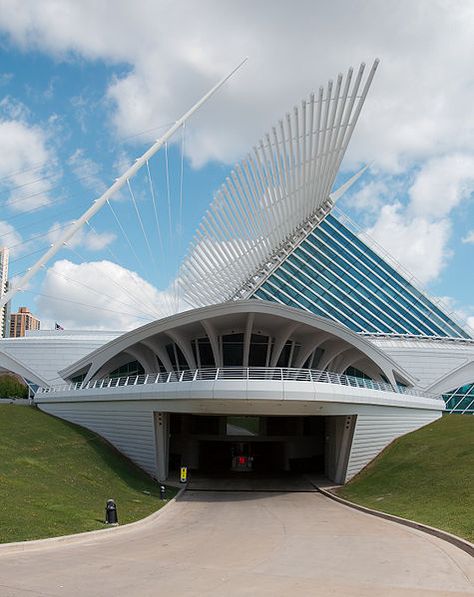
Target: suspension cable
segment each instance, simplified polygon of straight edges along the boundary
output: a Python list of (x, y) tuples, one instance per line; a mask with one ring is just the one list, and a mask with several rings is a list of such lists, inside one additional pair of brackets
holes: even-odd
[(158, 213), (157, 203), (155, 191), (148, 160), (147, 159), (146, 164), (147, 172), (149, 183), (150, 190), (152, 198), (155, 218), (159, 242), (160, 244), (162, 255), (164, 255), (164, 249), (162, 236)]
[(130, 179), (127, 179), (127, 185), (129, 189), (133, 205), (143, 234), (148, 250), (151, 259), (157, 268), (155, 257), (152, 250), (143, 222), (132, 188), (130, 183)]
[(148, 322), (150, 320), (139, 316), (134, 313), (125, 312), (112, 309), (96, 305), (93, 305), (74, 300), (61, 297), (54, 296), (32, 290), (22, 289), (21, 292), (26, 293), (33, 294), (37, 296), (41, 296), (47, 298), (61, 302), (66, 302), (102, 311), (106, 311), (118, 314), (132, 316), (138, 319), (143, 320)]
[(168, 144), (166, 141), (165, 146), (165, 166), (166, 174), (167, 196), (168, 209), (169, 231), (169, 236), (168, 240), (171, 244), (172, 234), (172, 227), (171, 204), (171, 197), (170, 184), (169, 167)]
[[(48, 271), (59, 277), (76, 284), (84, 288), (101, 296), (106, 297), (110, 299), (114, 302), (124, 305), (133, 309), (136, 309), (135, 305), (126, 302), (105, 293), (102, 290), (100, 291), (83, 282), (77, 280), (57, 271), (52, 268), (49, 268)], [(147, 317), (149, 321), (154, 320), (155, 316), (142, 310), (143, 311), (136, 311)], [(100, 271), (101, 275), (104, 275), (104, 272)]]
[[(136, 278), (130, 270), (121, 266), (127, 273), (129, 277), (132, 281), (136, 287), (139, 293), (143, 294), (144, 290), (144, 286), (140, 286)], [(151, 303), (146, 305), (151, 309), (153, 314), (153, 318), (162, 314), (154, 307), (152, 299)], [(109, 253), (114, 261), (115, 261), (118, 265), (120, 261), (113, 251), (107, 246), (106, 248)], [(123, 285), (121, 285), (115, 280), (110, 276), (105, 275), (121, 290), (123, 290)], [(130, 298), (141, 308), (143, 306), (141, 302), (132, 295), (134, 294), (130, 294)], [(86, 223), (89, 228), (96, 234), (98, 234), (96, 230), (88, 220)], [(79, 258), (85, 261), (83, 257), (81, 257), (77, 251), (73, 251), (79, 256)], [(147, 295), (147, 299), (149, 300), (152, 298)]]

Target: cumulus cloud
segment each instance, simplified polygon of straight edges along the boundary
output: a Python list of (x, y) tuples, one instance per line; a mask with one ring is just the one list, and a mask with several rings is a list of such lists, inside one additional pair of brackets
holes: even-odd
[(52, 160), (52, 156), (47, 146), (47, 136), (44, 130), (37, 126), (28, 124), (19, 120), (4, 120), (0, 119), (0, 192), (4, 199), (3, 203), (15, 211), (22, 212), (48, 205), (51, 201), (48, 192), (51, 186), (51, 172), (49, 166)]
[(20, 235), (10, 223), (0, 220), (0, 248), (5, 247), (12, 247), (11, 254), (18, 253), (18, 249), (22, 239)]
[[(269, 18), (268, 3), (228, 3), (206, 0), (194, 5), (153, 0), (143, 0), (138, 11), (133, 3), (117, 0), (112, 11), (108, 2), (63, 0), (59, 11), (56, 0), (34, 1), (0, 0), (0, 28), (17, 44), (26, 49), (39, 49), (62, 59), (81, 57), (130, 67), (111, 80), (107, 91), (113, 129), (122, 139), (151, 128), (149, 139), (155, 138), (157, 126), (174, 120), (247, 54), (250, 62), (189, 122), (186, 149), (195, 167), (212, 160), (231, 162), (241, 157), (270, 126), (304, 96), (350, 65), (379, 56), (382, 61), (350, 146), (344, 167), (352, 168), (362, 162), (373, 161), (382, 175), (352, 197), (358, 209), (380, 214), (368, 232), (424, 283), (435, 280), (449, 259), (450, 212), (467, 199), (472, 189), (474, 165), (474, 119), (466, 117), (472, 112), (472, 78), (465, 58), (474, 54), (474, 5), (468, 1), (456, 2), (455, 11), (449, 2), (395, 0), (352, 3), (342, 0), (324, 4), (301, 0), (296, 11), (288, 2), (273, 1)], [(398, 201), (390, 177), (402, 173), (416, 166), (405, 207)], [(75, 167), (92, 168), (81, 153), (74, 156)]]
[(65, 328), (72, 329), (127, 330), (142, 325), (147, 322), (169, 314), (175, 310), (171, 292), (159, 291), (136, 273), (107, 260), (77, 264), (64, 259), (56, 262), (48, 269), (40, 289), (36, 307), (37, 313), (45, 320), (60, 321)]
[(423, 165), (418, 173), (414, 182), (409, 191), (411, 202), (411, 210), (418, 215), (426, 215), (433, 218), (441, 218), (447, 215), (464, 200), (469, 199), (474, 190), (474, 155), (457, 154), (431, 159)]
[(407, 221), (404, 215), (404, 208), (399, 204), (392, 204), (383, 206), (375, 225), (365, 231), (365, 232), (399, 262), (415, 275), (422, 284), (426, 284), (437, 277), (451, 255), (446, 247), (449, 238), (451, 227), (449, 220), (445, 219), (433, 222), (423, 217), (417, 217)]
[[(382, 206), (375, 222), (366, 232), (372, 237), (424, 284), (437, 279), (453, 254), (449, 247), (451, 235), (451, 223), (450, 216), (454, 209), (470, 200), (474, 191), (474, 155), (457, 153), (428, 160), (418, 168), (412, 176), (412, 183), (408, 190), (408, 199), (405, 205), (395, 199), (392, 185), (388, 185), (384, 178), (372, 180), (350, 199), (356, 207), (361, 207), (367, 210)], [(474, 231), (471, 231), (461, 240), (466, 243), (474, 241)]]
[(102, 170), (99, 164), (85, 155), (84, 150), (79, 148), (70, 156), (67, 162), (72, 171), (76, 177), (84, 187), (90, 190), (97, 195), (101, 194), (106, 190), (106, 185), (100, 175)]
[(384, 204), (395, 202), (398, 195), (403, 193), (403, 182), (398, 178), (377, 172), (372, 175), (365, 183), (366, 174), (362, 180), (363, 184), (357, 191), (349, 194), (342, 199), (343, 204), (349, 205), (350, 208), (371, 215), (378, 213)]
[[(114, 233), (106, 232), (98, 232), (94, 229), (87, 229), (82, 226), (67, 243), (70, 248), (74, 249), (82, 247), (90, 251), (100, 251), (112, 244), (116, 237)], [(67, 228), (73, 224), (73, 222), (60, 223), (56, 222), (49, 229), (47, 237), (50, 243), (55, 243)]]
[(110, 83), (108, 96), (114, 105), (113, 122), (119, 134), (126, 136), (176, 119), (189, 105), (244, 56), (250, 56), (249, 63), (192, 122), (187, 147), (193, 162), (198, 165), (212, 159), (232, 161), (241, 155), (262, 132), (304, 95), (349, 65), (380, 56), (382, 63), (350, 152), (350, 162), (375, 160), (386, 169), (399, 170), (410, 160), (419, 160), (442, 153), (474, 148), (473, 122), (465, 117), (471, 108), (470, 78), (467, 74), (465, 57), (474, 54), (474, 6), (468, 1), (456, 3), (456, 10), (449, 4), (421, 0), (414, 5), (410, 0), (352, 3), (341, 0), (323, 4), (302, 0), (296, 10), (286, 2), (273, 1), (270, 20), (266, 3), (223, 3), (216, 0), (203, 0), (197, 5), (144, 0), (138, 12), (135, 5), (125, 0), (116, 0), (113, 12), (107, 2), (63, 0), (59, 11), (54, 0), (16, 2), (12, 0), (0, 0), (0, 26), (19, 46), (43, 50), (59, 57), (77, 56), (130, 65), (128, 72)]
[(468, 232), (465, 237), (462, 238), (462, 242), (466, 244), (474, 244), (474, 229)]

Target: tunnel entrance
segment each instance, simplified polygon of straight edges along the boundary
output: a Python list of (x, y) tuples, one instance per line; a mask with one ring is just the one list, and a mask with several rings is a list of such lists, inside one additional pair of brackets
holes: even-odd
[(228, 442), (224, 441), (220, 442), (204, 441), (199, 443), (199, 467), (200, 472), (213, 473), (243, 473), (260, 472), (264, 473), (284, 471), (284, 442)]
[(170, 470), (176, 470), (181, 466), (186, 466), (192, 471), (208, 474), (229, 475), (261, 475), (287, 472), (325, 474), (325, 416), (232, 416), (171, 414), (170, 427)]

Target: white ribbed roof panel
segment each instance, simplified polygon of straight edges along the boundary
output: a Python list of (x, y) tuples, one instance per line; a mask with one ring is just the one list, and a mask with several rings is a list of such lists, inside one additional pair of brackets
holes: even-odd
[(345, 76), (339, 75), (335, 83), (329, 81), (326, 89), (320, 88), (318, 94), (312, 94), (275, 126), (234, 169), (217, 193), (202, 221), (180, 270), (179, 281), (185, 300), (193, 306), (203, 306), (232, 298), (290, 242), (297, 231), (310, 219), (328, 210), (329, 195), (370, 86), (378, 64), (377, 59), (366, 76), (363, 63), (354, 78), (352, 67)]

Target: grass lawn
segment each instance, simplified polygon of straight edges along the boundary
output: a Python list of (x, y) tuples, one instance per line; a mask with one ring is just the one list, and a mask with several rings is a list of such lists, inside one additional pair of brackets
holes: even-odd
[[(104, 528), (105, 503), (108, 498), (116, 499), (119, 520), (121, 524), (135, 521), (148, 515), (160, 508), (165, 503), (159, 499), (159, 485), (95, 434), (84, 429), (48, 415), (33, 407), (10, 405), (0, 405), (0, 542), (8, 542), (42, 538)], [(168, 487), (166, 497), (172, 497), (175, 491)]]
[(474, 542), (474, 416), (460, 415), (448, 415), (429, 425), (397, 440), (386, 449), (364, 470), (337, 493), (343, 497), (363, 505), (440, 528)]

